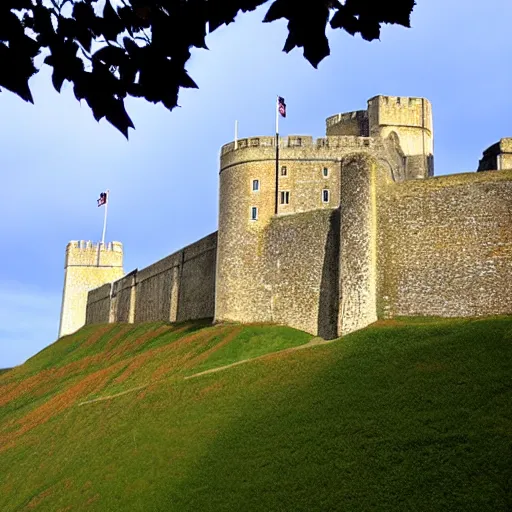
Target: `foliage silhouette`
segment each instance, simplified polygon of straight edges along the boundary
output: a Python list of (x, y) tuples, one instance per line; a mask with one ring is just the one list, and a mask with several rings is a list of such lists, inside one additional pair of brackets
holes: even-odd
[[(86, 101), (97, 121), (105, 118), (128, 138), (128, 129), (135, 127), (125, 109), (124, 99), (128, 96), (143, 98), (152, 103), (162, 103), (169, 111), (178, 106), (179, 88), (198, 88), (185, 69), (192, 48), (206, 48), (206, 36), (220, 27), (232, 23), (240, 12), (252, 11), (269, 0), (120, 0), (122, 6), (115, 6), (111, 0), (0, 0), (0, 86), (13, 92), (26, 101), (34, 103), (28, 80), (38, 72), (34, 62), (35, 57), (42, 54), (45, 64), (53, 68), (52, 83), (59, 93), (65, 80), (71, 82), (77, 99)], [(336, 0), (274, 0), (263, 21), (270, 22), (284, 18), (288, 20), (288, 35), (283, 50), (287, 53), (297, 47), (303, 48), (303, 55), (315, 68), (330, 52), (325, 26), (343, 29), (352, 35), (359, 33), (363, 39), (370, 41), (379, 38), (381, 24), (386, 23), (410, 27), (410, 16), (415, 4), (415, 0), (389, 0), (385, 2), (370, 0), (345, 0), (344, 4)]]

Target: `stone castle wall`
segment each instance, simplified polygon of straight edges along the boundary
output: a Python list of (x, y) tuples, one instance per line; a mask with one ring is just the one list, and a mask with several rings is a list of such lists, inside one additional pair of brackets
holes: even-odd
[(399, 315), (470, 316), (512, 313), (512, 171), (462, 174), (394, 184), (382, 191), (379, 203), (379, 262), (380, 314), (387, 317)]
[[(338, 315), (339, 293), (338, 281), (339, 227), (339, 209), (323, 209), (304, 213), (275, 217), (265, 231), (263, 239), (263, 257), (265, 270), (261, 278), (261, 286), (267, 290), (269, 304), (267, 321), (286, 325), (330, 339), (337, 337), (336, 327)], [(251, 287), (259, 285), (253, 283), (254, 278), (248, 276)]]
[[(339, 267), (340, 307), (338, 323), (338, 334), (348, 334), (377, 320), (376, 297), (376, 233), (377, 226), (376, 193), (379, 170), (379, 163), (372, 155), (356, 154), (345, 159), (342, 165), (341, 182), (342, 204), (340, 225), (341, 229), (340, 238)], [(381, 169), (382, 173), (386, 176), (386, 169)]]
[(134, 323), (135, 319), (135, 308), (136, 290), (138, 270), (136, 269), (112, 284), (111, 303), (111, 321), (127, 323)]
[(108, 283), (93, 290), (88, 293), (86, 312), (86, 317), (85, 324), (102, 323), (109, 323), (111, 320), (111, 297), (112, 283)]
[(214, 233), (141, 270), (135, 270), (120, 279), (89, 292), (86, 319), (87, 324), (114, 322), (125, 322), (136, 323), (156, 321), (174, 322), (202, 318), (214, 318), (215, 277), (217, 242), (217, 233)]

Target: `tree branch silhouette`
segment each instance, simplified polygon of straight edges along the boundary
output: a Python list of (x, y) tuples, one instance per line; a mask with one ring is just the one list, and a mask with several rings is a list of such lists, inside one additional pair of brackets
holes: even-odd
[[(44, 64), (53, 68), (52, 83), (59, 93), (64, 81), (71, 81), (76, 99), (86, 101), (97, 121), (105, 118), (128, 138), (128, 130), (134, 126), (125, 108), (124, 100), (128, 96), (143, 98), (152, 103), (161, 103), (170, 111), (177, 107), (180, 88), (198, 88), (185, 69), (193, 48), (207, 49), (206, 36), (220, 27), (232, 23), (238, 14), (254, 10), (265, 3), (271, 4), (263, 21), (267, 23), (283, 18), (288, 20), (288, 34), (283, 50), (288, 53), (295, 48), (302, 48), (304, 57), (315, 67), (330, 53), (326, 30), (328, 24), (369, 41), (379, 38), (381, 25), (387, 23), (410, 27), (410, 16), (415, 4), (415, 0), (390, 0), (379, 2), (372, 0), (346, 0), (343, 4), (337, 0), (192, 0), (121, 0), (122, 6), (116, 7), (111, 0), (6, 0), (0, 0), (0, 91), (4, 88), (33, 103), (29, 81), (38, 71), (33, 60), (44, 51)], [(92, 68), (84, 66), (83, 56), (92, 63)], [(63, 15), (65, 4), (70, 4), (69, 15)]]

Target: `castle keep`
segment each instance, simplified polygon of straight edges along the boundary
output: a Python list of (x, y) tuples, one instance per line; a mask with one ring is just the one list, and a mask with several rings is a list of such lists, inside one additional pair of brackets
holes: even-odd
[[(502, 139), (484, 152), (476, 172), (434, 177), (432, 108), (427, 99), (377, 96), (368, 101), (368, 109), (331, 116), (326, 120), (326, 137), (290, 136), (280, 140), (280, 155), (276, 195), (275, 137), (251, 137), (222, 146), (220, 161), (220, 186), (218, 231), (144, 269), (122, 275), (122, 248), (116, 242), (107, 248), (71, 242), (68, 246), (60, 335), (68, 334), (85, 323), (175, 321), (212, 317), (215, 321), (272, 322), (287, 325), (330, 339), (364, 327), (380, 318), (415, 315), (468, 316), (512, 313), (512, 139)], [(91, 263), (88, 250), (105, 256), (103, 267)]]

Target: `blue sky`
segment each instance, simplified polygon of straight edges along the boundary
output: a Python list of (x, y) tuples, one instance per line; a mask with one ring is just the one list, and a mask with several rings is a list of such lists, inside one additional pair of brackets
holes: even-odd
[(507, 60), (510, 44), (507, 36), (512, 18), (512, 4), (507, 0), (468, 3), (461, 0), (418, 0), (412, 19), (412, 29), (384, 26), (380, 41), (369, 43), (340, 31), (330, 31), (331, 54), (315, 71), (297, 49), (287, 55), (281, 52), (286, 36), (286, 22), (261, 23), (269, 3), (255, 12), (239, 16), (236, 22), (213, 33), (207, 40), (210, 50), (195, 51), (187, 69), (201, 88), (181, 93), (180, 108), (171, 113), (161, 107), (134, 100), (127, 105), (137, 130), (131, 131), (129, 142), (104, 120), (97, 124), (85, 103), (78, 104), (68, 83), (59, 96), (53, 89), (46, 69), (30, 81), (36, 105), (28, 105), (6, 90), (0, 94), (0, 170), (4, 190), (0, 207), (0, 368), (19, 364), (55, 340), (58, 330), (65, 246), (70, 239), (98, 240), (101, 236), (103, 209), (95, 207), (98, 194), (109, 187), (111, 194), (107, 239), (124, 242), (126, 271), (145, 266), (217, 229), (218, 156), (220, 146), (233, 139), (234, 121), (238, 119), (240, 137), (273, 133), (276, 94), (286, 97), (289, 117), (280, 125), (282, 134), (324, 135), (325, 117), (340, 112), (365, 108), (367, 99), (378, 94), (427, 97), (433, 104), (435, 159), (435, 174), (475, 171), (483, 150), (501, 137), (512, 136), (512, 72)]

